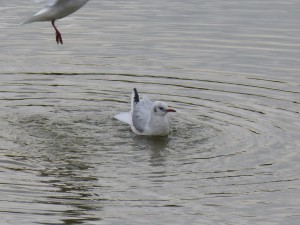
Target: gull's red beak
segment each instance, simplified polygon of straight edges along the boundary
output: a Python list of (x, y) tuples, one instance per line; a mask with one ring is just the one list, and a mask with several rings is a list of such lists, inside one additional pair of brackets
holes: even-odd
[(171, 108), (167, 108), (166, 111), (169, 112), (177, 112), (175, 110)]

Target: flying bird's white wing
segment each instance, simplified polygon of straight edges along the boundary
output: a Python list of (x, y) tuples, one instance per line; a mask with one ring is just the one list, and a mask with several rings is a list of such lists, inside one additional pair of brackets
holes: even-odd
[(55, 4), (57, 4), (55, 3), (61, 0), (32, 0), (37, 3), (47, 2), (47, 6), (53, 6)]
[[(31, 23), (34, 22), (51, 21), (63, 18), (73, 13), (79, 9), (90, 0), (48, 0), (46, 6), (37, 12), (35, 15), (31, 17), (21, 24)], [(40, 2), (43, 0), (37, 0), (36, 1)]]
[(32, 0), (37, 3), (47, 2), (45, 7), (40, 10), (35, 14), (31, 17), (22, 23), (21, 24), (21, 25), (24, 24), (40, 21), (46, 21), (50, 20), (46, 17), (48, 16), (44, 16), (41, 14), (47, 13), (50, 9), (53, 6), (58, 2), (64, 0)]

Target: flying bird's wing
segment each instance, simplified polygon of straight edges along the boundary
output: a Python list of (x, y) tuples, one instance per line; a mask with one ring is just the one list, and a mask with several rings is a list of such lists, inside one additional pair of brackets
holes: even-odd
[(52, 6), (56, 4), (56, 2), (60, 1), (62, 0), (32, 0), (37, 3), (47, 2), (46, 6), (47, 5), (48, 6)]
[[(40, 10), (33, 16), (31, 17), (21, 24), (25, 24), (34, 22), (51, 21), (63, 18), (73, 13), (79, 9), (90, 0), (48, 0), (46, 6)], [(46, 1), (44, 0), (36, 0), (34, 1), (41, 2)]]

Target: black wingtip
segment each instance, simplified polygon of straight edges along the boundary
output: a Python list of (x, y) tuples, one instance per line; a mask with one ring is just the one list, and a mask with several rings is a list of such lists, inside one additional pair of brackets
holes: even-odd
[(137, 103), (139, 102), (139, 98), (140, 99), (136, 88), (133, 89), (134, 93), (134, 102)]

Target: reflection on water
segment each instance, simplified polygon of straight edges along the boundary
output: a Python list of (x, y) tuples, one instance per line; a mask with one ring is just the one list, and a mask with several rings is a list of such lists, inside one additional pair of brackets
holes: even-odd
[[(299, 185), (299, 101), (300, 97), (299, 86), (299, 5), (294, 1), (277, 2), (229, 1), (132, 1), (91, 1), (77, 13), (58, 22), (66, 40), (62, 47), (54, 44), (51, 24), (39, 23), (23, 26), (16, 25), (41, 6), (19, 1), (5, 2), (0, 8), (2, 19), (0, 23), (1, 33), (0, 77), (0, 168), (0, 211), (2, 224), (157, 224), (297, 224), (300, 218)], [(129, 111), (128, 97), (135, 86), (152, 99), (161, 99), (178, 111), (170, 117), (172, 127), (169, 137), (143, 137), (134, 135), (129, 127), (115, 120), (114, 115), (122, 111)]]
[(165, 164), (165, 158), (167, 154), (167, 150), (169, 141), (169, 137), (149, 137), (138, 136), (134, 137), (134, 148), (138, 150), (139, 151), (146, 151), (146, 153), (150, 155), (150, 165), (153, 166), (164, 166)]

